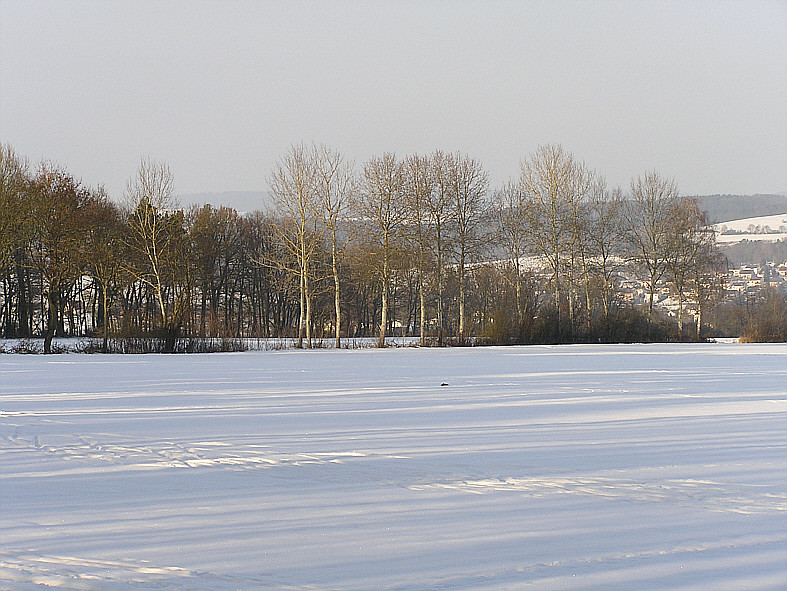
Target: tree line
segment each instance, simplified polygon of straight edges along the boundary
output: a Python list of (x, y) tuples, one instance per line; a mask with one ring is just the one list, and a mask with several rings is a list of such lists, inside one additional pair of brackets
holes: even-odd
[[(2, 278), (0, 329), (5, 337), (43, 336), (45, 352), (51, 351), (54, 336), (89, 335), (100, 337), (104, 351), (123, 339), (154, 340), (161, 351), (176, 351), (184, 339), (271, 337), (295, 338), (299, 347), (313, 347), (316, 340), (374, 336), (381, 347), (390, 335), (413, 335), (424, 345), (485, 341), (505, 343), (562, 342), (701, 337), (708, 308), (719, 298), (718, 271), (724, 261), (696, 201), (681, 197), (674, 182), (653, 171), (633, 179), (628, 192), (608, 187), (603, 177), (558, 145), (543, 145), (521, 162), (520, 177), (493, 191), (483, 164), (468, 155), (438, 151), (401, 157), (386, 152), (357, 167), (339, 152), (323, 145), (292, 145), (268, 176), (274, 206), (244, 215), (228, 207), (178, 207), (172, 174), (166, 162), (144, 159), (129, 180), (122, 200), (112, 200), (101, 187), (87, 187), (64, 168), (45, 162), (34, 168), (6, 144), (0, 148), (0, 271)], [(658, 285), (667, 280), (679, 304), (675, 324), (667, 323), (654, 306)], [(640, 277), (648, 294), (644, 307), (625, 302), (620, 279), (626, 275)], [(697, 311), (697, 322), (684, 313), (689, 301)]]

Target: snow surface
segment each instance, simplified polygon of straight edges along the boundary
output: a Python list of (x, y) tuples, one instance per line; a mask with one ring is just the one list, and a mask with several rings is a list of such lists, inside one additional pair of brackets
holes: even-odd
[[(747, 218), (723, 222), (715, 225), (717, 233), (715, 240), (719, 243), (731, 244), (745, 240), (750, 241), (764, 241), (768, 242), (787, 241), (787, 234), (784, 230), (787, 226), (787, 213), (774, 215)], [(733, 234), (724, 234), (728, 231), (737, 232)], [(760, 228), (756, 231), (749, 232), (755, 228)], [(767, 226), (768, 232), (764, 232)]]
[(768, 227), (773, 232), (779, 232), (780, 227), (787, 227), (787, 212), (780, 214), (746, 218), (723, 222), (715, 225), (720, 231), (729, 230), (741, 232), (746, 232), (751, 226), (763, 228)]
[(0, 538), (0, 589), (224, 590), (249, 589), (371, 590), (642, 589), (787, 589), (787, 345), (650, 345), (254, 352), (236, 354), (119, 356), (106, 355), (0, 356)]
[(787, 233), (742, 233), (738, 234), (716, 234), (716, 243), (732, 244), (744, 241), (755, 242), (753, 241), (764, 242), (770, 242), (787, 241)]

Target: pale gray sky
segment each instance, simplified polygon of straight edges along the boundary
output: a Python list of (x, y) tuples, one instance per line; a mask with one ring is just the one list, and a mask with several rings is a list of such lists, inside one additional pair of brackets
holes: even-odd
[(414, 2), (74, 1), (0, 0), (0, 139), (34, 161), (54, 159), (90, 185), (102, 183), (118, 198), (142, 156), (165, 159), (174, 172), (177, 193), (264, 190), (270, 169), (291, 143), (316, 141), (339, 149), (359, 163), (376, 154), (459, 150), (483, 161), (495, 186), (518, 174), (520, 161), (542, 143), (559, 143), (615, 183), (627, 187), (631, 177), (651, 168), (675, 179), (684, 194), (787, 192), (787, 0), (695, 1), (536, 1), (504, 2), (422, 1)]

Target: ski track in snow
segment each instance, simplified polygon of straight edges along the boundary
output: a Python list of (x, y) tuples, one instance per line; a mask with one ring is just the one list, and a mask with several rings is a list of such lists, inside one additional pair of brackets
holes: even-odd
[[(259, 449), (265, 446), (245, 445), (235, 445), (223, 442), (178, 442), (168, 441), (148, 442), (143, 446), (135, 446), (128, 443), (107, 443), (108, 436), (100, 441), (93, 438), (77, 435), (74, 442), (55, 445), (43, 444), (38, 436), (31, 440), (16, 436), (9, 436), (5, 438), (9, 444), (21, 449), (33, 449), (41, 451), (63, 461), (84, 460), (83, 465), (91, 468), (80, 467), (72, 469), (67, 468), (60, 470), (59, 474), (92, 472), (99, 473), (104, 471), (103, 463), (111, 464), (115, 468), (133, 470), (176, 468), (199, 468), (220, 466), (232, 469), (255, 469), (267, 466), (299, 466), (330, 463), (342, 463), (352, 458), (364, 458), (366, 454), (355, 452), (320, 452), (288, 454)], [(15, 473), (15, 478), (38, 477), (39, 473)]]
[(609, 478), (514, 478), (510, 477), (503, 479), (495, 479), (415, 485), (409, 487), (413, 490), (423, 490), (438, 489), (457, 490), (477, 494), (485, 494), (498, 491), (517, 492), (532, 496), (539, 496), (562, 493), (597, 496), (612, 499), (646, 502), (662, 502), (692, 505), (714, 511), (725, 511), (744, 514), (760, 513), (765, 514), (787, 511), (787, 493), (759, 493), (755, 486), (745, 486), (707, 481), (671, 479), (653, 482), (641, 482)]
[(193, 571), (176, 567), (161, 567), (142, 561), (108, 561), (62, 556), (50, 556), (21, 552), (10, 552), (0, 559), (0, 582), (12, 583), (18, 591), (46, 588), (85, 590), (124, 588), (134, 590), (166, 589), (177, 590), (199, 589), (209, 591), (226, 591), (251, 588), (260, 589), (299, 590), (305, 591), (319, 589), (312, 586), (292, 586), (273, 577), (262, 576), (252, 577), (221, 575), (203, 571)]
[(710, 344), (487, 348), (483, 349), (281, 352), (180, 356), (0, 356), (0, 589), (138, 590), (327, 589), (785, 589), (787, 580), (787, 345)]

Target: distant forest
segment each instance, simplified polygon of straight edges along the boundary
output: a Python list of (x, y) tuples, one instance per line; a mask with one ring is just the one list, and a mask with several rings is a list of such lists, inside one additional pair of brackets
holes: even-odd
[(743, 242), (727, 245), (723, 245), (721, 249), (724, 254), (733, 268), (737, 268), (744, 264), (759, 265), (765, 261), (769, 261), (779, 263), (787, 261), (787, 242), (783, 241), (770, 242), (762, 241), (741, 241)]
[[(101, 336), (101, 351), (196, 351), (206, 339), (291, 338), (309, 349), (327, 338), (342, 347), (342, 338), (375, 337), (381, 347), (391, 335), (417, 336), (421, 345), (436, 344), (610, 342), (702, 338), (712, 334), (711, 313), (724, 295), (719, 273), (727, 265), (698, 201), (681, 196), (673, 181), (652, 170), (634, 179), (627, 191), (607, 186), (603, 177), (558, 145), (542, 145), (524, 161), (518, 180), (492, 188), (482, 163), (462, 153), (382, 154), (357, 167), (327, 146), (292, 146), (269, 175), (270, 209), (242, 214), (227, 207), (179, 207), (173, 192), (174, 178), (166, 162), (144, 159), (129, 181), (121, 204), (101, 189), (84, 186), (71, 172), (47, 161), (33, 168), (9, 146), (0, 145), (0, 329), (5, 337), (44, 336), (44, 352), (51, 352), (54, 336)], [(667, 284), (677, 305), (674, 319), (666, 316), (655, 306)], [(743, 316), (730, 314), (746, 325), (759, 310), (759, 303), (746, 300)], [(772, 310), (787, 308), (780, 299)], [(769, 324), (759, 334), (772, 335)]]
[(723, 195), (693, 196), (702, 210), (707, 212), (709, 223), (713, 224), (746, 218), (773, 215), (787, 213), (787, 196), (771, 194), (759, 194), (755, 195)]
[[(772, 194), (740, 195), (701, 195), (691, 196), (698, 204), (701, 210), (707, 213), (708, 222), (714, 224), (738, 219), (787, 213), (787, 196)], [(234, 207), (240, 211), (250, 211), (266, 209), (272, 206), (272, 197), (268, 191), (230, 191), (226, 192), (216, 192), (185, 194), (177, 196), (184, 206), (192, 204), (209, 204), (215, 207), (224, 206)]]

